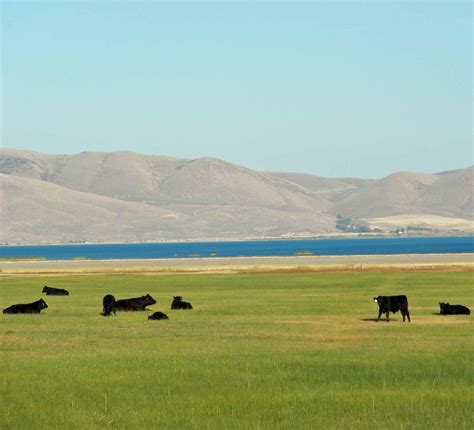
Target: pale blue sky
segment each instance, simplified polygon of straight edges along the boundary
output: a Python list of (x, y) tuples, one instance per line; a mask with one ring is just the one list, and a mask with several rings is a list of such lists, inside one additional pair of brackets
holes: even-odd
[(51, 153), (128, 150), (181, 157), (213, 156), (260, 170), (307, 172), (324, 176), (380, 177), (398, 170), (433, 172), (472, 165), (472, 114), (471, 101), (472, 19), (470, 2), (262, 3), (51, 2), (30, 2), (2, 2), (2, 145)]

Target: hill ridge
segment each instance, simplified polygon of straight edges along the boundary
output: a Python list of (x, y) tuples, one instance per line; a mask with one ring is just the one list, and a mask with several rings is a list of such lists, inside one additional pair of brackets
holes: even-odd
[[(180, 158), (157, 155), (146, 155), (131, 151), (101, 152), (87, 151), (77, 154), (48, 154), (11, 148), (0, 148), (0, 181), (2, 185), (2, 241), (10, 243), (21, 237), (23, 241), (53, 240), (61, 242), (63, 237), (77, 242), (90, 235), (80, 219), (89, 219), (89, 230), (107, 241), (137, 236), (141, 240), (182, 239), (202, 237), (287, 237), (339, 233), (337, 215), (352, 219), (359, 223), (373, 225), (372, 219), (381, 225), (395, 226), (398, 220), (435, 228), (440, 225), (457, 225), (458, 232), (463, 223), (473, 219), (473, 184), (474, 166), (435, 174), (399, 171), (380, 179), (326, 178), (305, 173), (261, 172), (214, 157)], [(59, 222), (61, 228), (53, 228), (62, 211), (71, 224)], [(100, 218), (100, 213), (115, 214), (108, 218), (108, 230)], [(443, 223), (436, 217), (457, 219), (457, 221)], [(86, 199), (91, 213), (83, 213)], [(34, 213), (36, 217), (25, 218), (24, 213)], [(160, 213), (165, 214), (167, 222), (160, 221)], [(412, 214), (420, 214), (418, 222)], [(59, 188), (41, 185), (49, 184)]]

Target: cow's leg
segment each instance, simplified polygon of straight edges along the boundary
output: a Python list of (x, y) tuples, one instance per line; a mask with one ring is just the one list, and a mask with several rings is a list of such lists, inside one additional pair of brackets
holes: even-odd
[(389, 322), (389, 313), (391, 312), (386, 312), (386, 321)]
[(406, 315), (408, 319), (408, 322), (411, 322), (410, 315), (408, 309), (406, 311)]
[(379, 312), (378, 316), (377, 321), (379, 321), (382, 314), (382, 312), (380, 309)]

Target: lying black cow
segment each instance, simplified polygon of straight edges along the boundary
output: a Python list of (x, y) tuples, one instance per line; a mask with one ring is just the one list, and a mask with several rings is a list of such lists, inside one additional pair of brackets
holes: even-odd
[(148, 317), (148, 320), (167, 320), (169, 319), (167, 315), (162, 312), (158, 311)]
[(389, 321), (389, 312), (395, 313), (399, 311), (401, 312), (403, 318), (403, 322), (405, 322), (405, 315), (410, 323), (411, 322), (408, 307), (408, 301), (406, 295), (400, 295), (398, 296), (382, 296), (374, 297), (374, 301), (378, 303), (379, 308), (379, 312), (377, 320), (380, 320), (382, 313), (385, 313), (387, 322)]
[(3, 310), (3, 314), (39, 314), (42, 309), (48, 308), (48, 306), (44, 300), (41, 299), (35, 302), (27, 304), (19, 304), (13, 305)]
[(470, 310), (468, 307), (461, 305), (451, 305), (448, 303), (439, 303), (440, 309), (440, 314), (443, 315), (470, 315)]
[(157, 302), (148, 294), (141, 297), (135, 298), (115, 300), (114, 296), (110, 295), (106, 295), (103, 300), (103, 315), (108, 317), (112, 311), (115, 314), (116, 311), (143, 311), (147, 310), (146, 306), (155, 304)]
[(156, 302), (151, 295), (147, 294), (147, 295), (136, 298), (126, 299), (117, 300), (114, 307), (116, 311), (142, 311), (147, 310), (145, 306), (156, 304)]
[(58, 296), (69, 295), (69, 293), (67, 290), (63, 289), (54, 288), (46, 286), (45, 285), (42, 291), (44, 293), (46, 293), (46, 295), (56, 295)]
[(173, 299), (173, 303), (172, 301), (171, 308), (172, 310), (189, 309), (193, 309), (191, 303), (183, 301), (181, 296), (174, 296)]

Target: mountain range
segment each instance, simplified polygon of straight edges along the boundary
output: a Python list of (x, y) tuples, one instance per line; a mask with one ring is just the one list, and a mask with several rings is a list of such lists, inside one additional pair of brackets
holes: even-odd
[(301, 237), (366, 232), (470, 232), (474, 231), (473, 190), (474, 167), (433, 174), (398, 172), (381, 179), (325, 178), (309, 174), (256, 171), (215, 158), (185, 159), (125, 152), (86, 152), (70, 155), (54, 155), (22, 150), (4, 148), (0, 150), (1, 220), (0, 242), (11, 244), (91, 242), (124, 242), (292, 237)]

